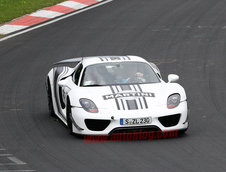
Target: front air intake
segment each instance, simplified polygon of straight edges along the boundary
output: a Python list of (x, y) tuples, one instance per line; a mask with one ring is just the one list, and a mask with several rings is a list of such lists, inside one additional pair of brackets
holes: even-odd
[(90, 119), (85, 119), (85, 123), (88, 129), (94, 131), (102, 131), (106, 129), (106, 127), (110, 124), (110, 120), (106, 120)]
[(160, 117), (158, 119), (163, 126), (166, 127), (171, 127), (177, 125), (180, 119), (181, 114), (174, 114), (176, 115), (172, 115)]

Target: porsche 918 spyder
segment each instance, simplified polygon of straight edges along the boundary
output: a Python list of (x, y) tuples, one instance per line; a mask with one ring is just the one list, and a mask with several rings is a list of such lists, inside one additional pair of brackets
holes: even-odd
[(49, 111), (52, 116), (56, 116), (64, 122), (68, 127), (71, 133), (86, 135), (108, 135), (119, 132), (131, 130), (141, 130), (139, 129), (167, 131), (178, 130), (184, 133), (188, 127), (188, 109), (186, 93), (183, 87), (176, 82), (180, 77), (174, 74), (168, 75), (168, 82), (163, 81), (158, 67), (153, 63), (149, 62), (142, 58), (137, 56), (94, 56), (92, 57), (86, 57), (67, 59), (54, 64), (53, 68), (48, 73), (46, 84), (47, 87)]

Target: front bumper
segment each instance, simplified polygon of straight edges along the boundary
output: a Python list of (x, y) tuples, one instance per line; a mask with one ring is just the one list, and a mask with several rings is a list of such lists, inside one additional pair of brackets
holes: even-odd
[[(114, 133), (114, 131), (132, 129), (138, 129), (143, 128), (153, 130), (157, 129), (163, 131), (163, 132), (168, 131), (183, 130), (188, 128), (188, 112), (187, 101), (184, 101), (179, 104), (179, 106), (173, 109), (168, 109), (167, 107), (163, 106), (148, 109), (132, 110), (122, 110), (110, 111), (106, 109), (99, 109), (99, 113), (89, 113), (85, 111), (81, 108), (73, 107), (72, 110), (72, 115), (74, 120), (73, 131), (75, 133), (85, 135), (108, 135)], [(133, 125), (120, 125), (120, 118), (142, 118), (144, 117), (152, 117), (152, 120), (151, 124)]]

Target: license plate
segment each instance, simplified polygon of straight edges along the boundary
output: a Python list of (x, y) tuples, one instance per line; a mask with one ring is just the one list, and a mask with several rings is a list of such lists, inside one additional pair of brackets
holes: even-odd
[(120, 118), (120, 125), (133, 125), (146, 124), (150, 124), (152, 122), (152, 118), (150, 117), (145, 117), (143, 118)]

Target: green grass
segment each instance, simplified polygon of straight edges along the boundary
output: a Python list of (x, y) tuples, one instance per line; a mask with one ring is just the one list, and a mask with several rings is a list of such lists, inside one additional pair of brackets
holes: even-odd
[(65, 1), (66, 0), (0, 0), (0, 24), (10, 21), (15, 18), (17, 18), (35, 11), (39, 9), (57, 4), (57, 3)]

